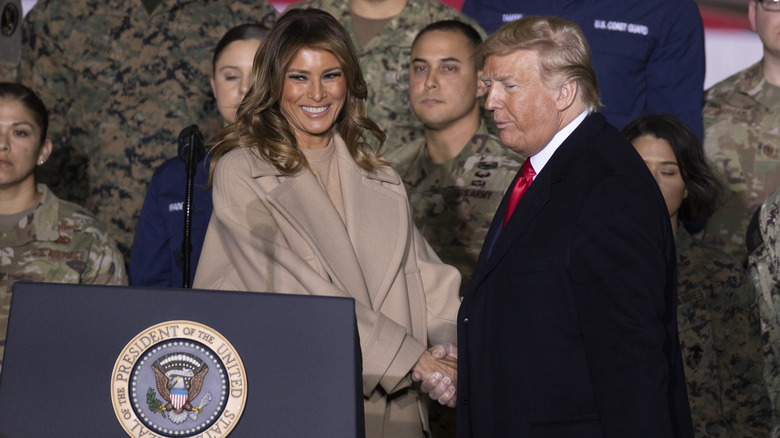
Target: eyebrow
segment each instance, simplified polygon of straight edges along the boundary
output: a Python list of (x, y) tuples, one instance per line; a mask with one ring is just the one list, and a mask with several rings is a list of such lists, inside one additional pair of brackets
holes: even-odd
[[(311, 71), (303, 69), (290, 68), (287, 70), (287, 74), (288, 73), (292, 72), (299, 73), (311, 74)], [(323, 73), (328, 73), (334, 71), (341, 71), (344, 69), (340, 66), (336, 66), (338, 67), (332, 67), (324, 70)]]
[[(662, 161), (658, 162), (658, 164), (663, 165), (673, 165), (679, 167), (680, 167), (679, 163), (675, 161), (670, 161), (666, 160), (668, 161)], [(648, 159), (645, 159), (643, 156), (643, 161), (648, 162)]]
[[(454, 62), (461, 63), (463, 62), (459, 59), (455, 57), (446, 57), (439, 60), (442, 62)], [(419, 62), (428, 63), (428, 60), (421, 58), (413, 58), (412, 60), (413, 64), (415, 62)]]
[[(513, 77), (511, 75), (505, 74), (503, 75), (499, 75), (492, 79), (493, 81), (498, 82), (506, 82), (507, 80), (511, 80)], [(486, 76), (483, 76), (483, 80), (490, 80), (490, 78)]]

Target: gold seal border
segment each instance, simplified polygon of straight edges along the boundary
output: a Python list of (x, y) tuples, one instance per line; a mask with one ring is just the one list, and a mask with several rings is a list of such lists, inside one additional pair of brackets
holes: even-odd
[(130, 397), (130, 383), (132, 370), (137, 361), (153, 346), (160, 342), (181, 339), (196, 341), (210, 348), (222, 362), (225, 370), (227, 390), (229, 395), (225, 408), (219, 418), (208, 428), (193, 436), (197, 438), (208, 432), (211, 438), (227, 437), (238, 422), (245, 408), (247, 392), (247, 379), (244, 365), (237, 351), (225, 337), (212, 328), (197, 322), (186, 320), (171, 320), (154, 325), (142, 331), (127, 344), (119, 355), (111, 376), (110, 394), (115, 414), (123, 428), (131, 437), (150, 436), (161, 436), (158, 432), (147, 428), (139, 419), (132, 408)]

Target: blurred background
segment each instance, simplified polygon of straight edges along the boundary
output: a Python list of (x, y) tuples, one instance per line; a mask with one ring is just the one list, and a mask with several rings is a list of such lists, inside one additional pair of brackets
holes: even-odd
[[(745, 68), (758, 61), (762, 56), (762, 45), (756, 34), (750, 30), (747, 14), (749, 0), (697, 0), (705, 28), (705, 44), (706, 62), (705, 89), (736, 72)], [(297, 0), (270, 0), (280, 11)], [(442, 0), (440, 1), (460, 10), (464, 0)]]
[[(705, 28), (706, 71), (704, 89), (736, 72), (751, 65), (760, 59), (762, 55), (762, 45), (756, 34), (751, 31), (747, 15), (747, 7), (749, 0), (697, 0)], [(279, 11), (283, 11), (286, 7), (299, 0), (270, 0)], [(460, 9), (464, 0), (440, 0), (455, 8)], [(22, 4), (25, 14), (37, 2), (34, 0), (23, 0)]]
[(699, 0), (698, 3), (705, 28), (705, 42), (706, 64), (705, 89), (730, 75), (751, 65), (762, 57), (762, 45), (757, 35), (750, 30), (750, 26), (747, 16), (747, 6), (750, 0)]

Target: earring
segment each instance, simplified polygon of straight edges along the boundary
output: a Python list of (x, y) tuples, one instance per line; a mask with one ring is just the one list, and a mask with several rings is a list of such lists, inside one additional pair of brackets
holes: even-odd
[(45, 161), (42, 159), (39, 161), (39, 165), (43, 165)]

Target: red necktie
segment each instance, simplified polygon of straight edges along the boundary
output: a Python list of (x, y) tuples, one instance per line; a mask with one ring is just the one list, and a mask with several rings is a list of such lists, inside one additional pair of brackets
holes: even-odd
[(517, 180), (512, 190), (504, 216), (502, 228), (505, 226), (518, 204), (520, 200), (532, 182), (535, 175), (536, 174), (531, 164), (530, 158), (527, 158), (522, 167), (520, 176)]

